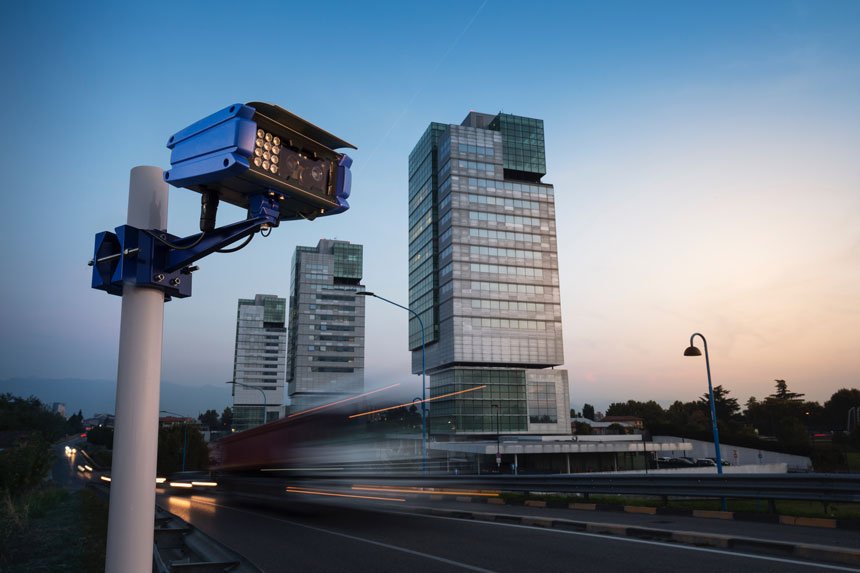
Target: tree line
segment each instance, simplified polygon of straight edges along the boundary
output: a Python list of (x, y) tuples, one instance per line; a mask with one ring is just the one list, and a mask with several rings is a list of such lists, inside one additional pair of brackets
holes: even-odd
[[(736, 398), (730, 396), (730, 390), (720, 385), (713, 388), (717, 422), (721, 440), (734, 445), (773, 450), (809, 456), (816, 449), (816, 436), (843, 448), (860, 449), (860, 429), (847, 427), (849, 409), (860, 407), (860, 390), (853, 388), (841, 388), (822, 404), (804, 399), (804, 394), (791, 391), (786, 380), (776, 379), (773, 393), (761, 399), (750, 397), (742, 408)], [(606, 416), (635, 416), (643, 419), (647, 431), (654, 435), (672, 435), (708, 441), (712, 440), (709, 396), (706, 392), (696, 400), (687, 402), (677, 400), (665, 408), (653, 400), (643, 401), (612, 402), (606, 412)], [(594, 420), (594, 406), (585, 403), (581, 416)]]
[(198, 416), (198, 419), (200, 423), (211, 431), (230, 431), (232, 427), (234, 417), (231, 407), (225, 407), (220, 417), (216, 410), (212, 409), (207, 410)]
[(0, 434), (2, 441), (0, 455), (0, 491), (15, 494), (24, 492), (38, 485), (50, 467), (52, 457), (48, 445), (65, 435), (81, 432), (83, 415), (79, 412), (67, 420), (60, 414), (52, 411), (36, 397), (22, 398), (6, 393), (0, 395)]

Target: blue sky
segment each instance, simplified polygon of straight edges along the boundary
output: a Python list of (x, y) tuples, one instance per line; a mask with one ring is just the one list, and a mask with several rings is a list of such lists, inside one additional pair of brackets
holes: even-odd
[[(392, 300), (407, 301), (406, 156), (430, 121), (459, 123), (470, 110), (513, 113), (545, 119), (548, 175), (556, 193), (566, 360), (574, 405), (629, 399), (691, 399), (705, 391), (704, 364), (680, 356), (691, 332), (701, 331), (709, 338), (715, 384), (723, 384), (742, 400), (771, 393), (773, 378), (786, 379), (792, 389), (822, 401), (841, 386), (859, 386), (860, 274), (860, 4), (853, 2), (512, 2), (488, 1), (426, 3), (255, 3), (5, 3), (0, 7), (4, 189), (2, 199), (5, 280), (0, 283), (0, 377), (107, 378), (115, 377), (120, 299), (88, 288), (93, 234), (124, 223), (129, 169), (136, 165), (169, 165), (168, 135), (230, 103), (256, 100), (277, 103), (355, 144), (351, 210), (333, 218), (286, 224), (242, 253), (203, 259), (192, 298), (166, 305), (163, 378), (182, 384), (219, 384), (231, 378), (236, 300), (257, 293), (288, 294), (289, 260), (295, 247), (334, 237), (365, 244), (365, 285)], [(415, 382), (409, 374), (404, 312), (368, 300), (367, 385)], [(178, 236), (196, 232), (199, 195), (171, 188), (169, 230)], [(218, 224), (245, 217), (236, 209), (221, 208)]]

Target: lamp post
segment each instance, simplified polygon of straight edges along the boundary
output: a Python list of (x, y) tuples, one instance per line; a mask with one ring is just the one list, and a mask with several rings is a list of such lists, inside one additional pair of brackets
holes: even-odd
[(421, 415), (422, 421), (422, 473), (426, 473), (427, 451), (426, 412), (426, 367), (425, 344), (424, 324), (419, 314), (408, 307), (399, 304), (369, 291), (357, 291), (355, 295), (373, 297), (405, 310), (412, 314), (418, 320), (421, 330), (421, 335), (422, 387)]
[(500, 404), (492, 404), (491, 407), (496, 410), (496, 425), (497, 445), (496, 462), (499, 469), (501, 465), (500, 440)]
[(267, 416), (267, 399), (264, 390), (258, 387), (235, 381), (234, 380), (224, 382), (227, 384), (239, 385), (245, 388), (252, 389), (260, 391), (263, 398), (264, 409), (263, 416), (263, 424), (267, 423), (266, 422)]
[(178, 416), (186, 419), (183, 423), (183, 441), (182, 458), (182, 462), (181, 471), (185, 472), (186, 468), (187, 444), (187, 427), (188, 425), (187, 420), (188, 416), (165, 410), (160, 410), (160, 413), (163, 413), (175, 416)]
[[(720, 434), (717, 428), (717, 410), (714, 404), (714, 388), (711, 382), (711, 362), (708, 357), (708, 342), (700, 333), (696, 332), (690, 337), (690, 345), (684, 352), (684, 356), (701, 356), (702, 352), (693, 343), (693, 339), (697, 336), (702, 339), (702, 343), (705, 347), (705, 367), (708, 372), (708, 393), (711, 403), (711, 428), (714, 434), (714, 450), (717, 460), (717, 475), (723, 475), (723, 459), (720, 453)], [(722, 498), (723, 511), (726, 511), (726, 498)]]

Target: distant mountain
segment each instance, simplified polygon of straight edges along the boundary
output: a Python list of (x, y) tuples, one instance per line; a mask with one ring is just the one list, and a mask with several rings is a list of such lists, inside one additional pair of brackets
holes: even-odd
[[(100, 380), (71, 379), (12, 378), (0, 380), (0, 394), (7, 393), (26, 398), (33, 395), (49, 406), (55, 402), (63, 402), (66, 407), (66, 414), (70, 415), (82, 409), (85, 418), (98, 413), (114, 413), (116, 385), (114, 381)], [(162, 381), (161, 386), (160, 409), (167, 410), (195, 417), (209, 408), (220, 412), (232, 402), (229, 385), (216, 385), (191, 386)]]

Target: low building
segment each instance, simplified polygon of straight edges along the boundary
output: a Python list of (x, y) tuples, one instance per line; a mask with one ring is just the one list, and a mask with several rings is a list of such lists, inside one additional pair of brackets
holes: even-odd
[(199, 421), (193, 418), (187, 417), (183, 417), (168, 415), (170, 416), (163, 416), (159, 418), (159, 429), (171, 428), (176, 426), (191, 425), (200, 425)]
[(100, 414), (96, 413), (93, 417), (82, 420), (82, 423), (85, 429), (102, 426), (107, 427), (114, 427), (115, 416), (111, 414)]
[(686, 440), (675, 438), (660, 443), (643, 441), (641, 435), (581, 435), (577, 436), (501, 436), (498, 440), (434, 442), (430, 444), (432, 467), (455, 473), (564, 473), (582, 473), (602, 471), (618, 471), (645, 470), (653, 458), (670, 455), (676, 452), (690, 452), (693, 446)]
[[(594, 421), (587, 418), (573, 418), (571, 426), (574, 434), (577, 423), (588, 425), (591, 429), (591, 435), (596, 435), (600, 436), (609, 435), (634, 434), (641, 434), (643, 431), (643, 422), (641, 418), (619, 416), (617, 417), (606, 417), (599, 421)], [(615, 418), (615, 420), (607, 421), (611, 418)]]
[(611, 424), (616, 423), (624, 427), (632, 428), (640, 431), (644, 430), (644, 420), (641, 418), (633, 416), (603, 416), (602, 422)]

